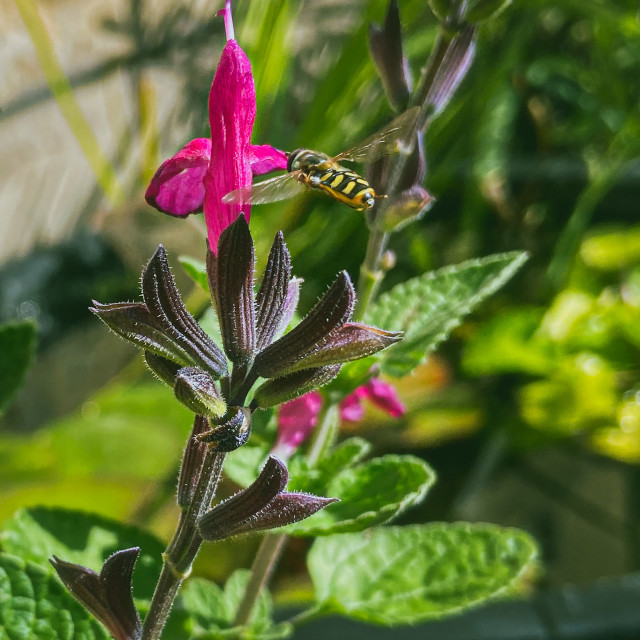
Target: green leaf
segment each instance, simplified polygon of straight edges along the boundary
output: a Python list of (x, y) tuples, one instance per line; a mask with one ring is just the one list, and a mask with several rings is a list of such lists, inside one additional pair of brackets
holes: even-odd
[(371, 449), (371, 444), (362, 438), (354, 437), (346, 440), (336, 446), (323, 458), (314, 467), (310, 468), (304, 455), (294, 455), (287, 464), (290, 477), (288, 487), (289, 491), (301, 491), (323, 495), (330, 481), (346, 468), (354, 465), (364, 459), (369, 453)]
[(53, 569), (47, 560), (54, 554), (67, 561), (77, 563), (99, 572), (105, 559), (116, 551), (137, 546), (141, 548), (134, 575), (134, 596), (145, 600), (151, 597), (160, 571), (162, 553), (165, 547), (157, 538), (137, 528), (93, 514), (56, 508), (35, 507), (18, 511), (13, 517), (3, 524), (1, 536), (3, 550), (44, 567), (52, 574)]
[(424, 360), (429, 353), (448, 336), (474, 308), (511, 278), (527, 259), (527, 254), (520, 252), (498, 254), (429, 272), (400, 284), (381, 296), (369, 311), (365, 319), (367, 323), (387, 329), (404, 331), (404, 340), (379, 354), (383, 372), (399, 377), (409, 373)]
[(372, 445), (365, 439), (357, 437), (347, 439), (340, 443), (331, 450), (327, 456), (318, 463), (317, 468), (320, 472), (326, 475), (332, 475), (346, 467), (357, 463), (364, 459), (371, 451)]
[(35, 354), (37, 331), (35, 324), (31, 322), (7, 324), (0, 326), (0, 352), (2, 356), (0, 360), (0, 416), (4, 413), (23, 383), (27, 372), (31, 365)]
[(387, 522), (423, 499), (435, 480), (435, 474), (423, 460), (412, 456), (387, 455), (358, 465), (338, 471), (339, 467), (331, 464), (317, 473), (314, 468), (307, 477), (292, 478), (288, 489), (294, 491), (311, 491), (320, 496), (340, 498), (340, 502), (332, 504), (308, 518), (282, 529), (290, 534), (306, 536), (361, 531), (371, 526)]
[(107, 640), (110, 636), (102, 626), (74, 599), (51, 573), (40, 567), (3, 552), (0, 556), (0, 638), (15, 640)]
[[(199, 640), (210, 640), (237, 637), (238, 627), (233, 627), (234, 620), (250, 576), (250, 570), (237, 570), (229, 578), (223, 590), (214, 583), (203, 579), (190, 579), (181, 594), (180, 606), (193, 618), (194, 626), (191, 638)], [(289, 623), (274, 624), (273, 619), (273, 607), (269, 591), (264, 588), (253, 610), (248, 624), (242, 635), (242, 639), (263, 640), (275, 640), (288, 637), (293, 629)]]
[(206, 291), (209, 291), (208, 281), (206, 269), (206, 264), (202, 261), (193, 258), (188, 256), (181, 256), (177, 259), (185, 271), (194, 281)]
[(319, 538), (312, 547), (308, 559), (309, 568), (316, 592), (316, 597), (322, 610), (381, 625), (413, 624), (454, 614), (492, 598), (508, 595), (523, 587), (536, 565), (537, 549), (535, 542), (525, 532), (483, 524), (438, 524), (376, 529), (366, 534), (350, 534)]
[[(358, 464), (370, 451), (371, 445), (362, 438), (350, 438), (335, 447), (317, 466), (309, 468), (303, 455), (295, 455), (288, 461), (289, 479), (287, 491), (312, 493), (319, 496), (340, 498), (340, 502), (332, 504), (303, 521), (284, 527), (282, 531), (298, 536), (310, 536), (359, 531), (374, 525), (388, 522), (409, 507), (422, 501), (435, 480), (435, 473), (425, 462), (416, 457), (389, 455)], [(267, 448), (245, 446), (229, 455), (225, 464), (225, 472), (230, 479), (242, 486), (247, 486), (255, 480), (267, 457)]]

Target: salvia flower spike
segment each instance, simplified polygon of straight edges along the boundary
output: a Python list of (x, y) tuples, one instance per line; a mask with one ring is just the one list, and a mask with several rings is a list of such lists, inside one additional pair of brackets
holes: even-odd
[(284, 526), (302, 520), (337, 500), (305, 494), (284, 492), (288, 479), (288, 474), (285, 464), (275, 457), (270, 456), (257, 479), (253, 484), (213, 508), (202, 516), (198, 522), (198, 529), (205, 540), (219, 540), (233, 536)]
[(142, 630), (141, 619), (134, 605), (131, 582), (133, 572), (140, 548), (131, 548), (114, 553), (105, 561), (99, 574), (83, 566), (62, 560), (54, 555), (50, 561), (62, 581), (74, 597), (81, 603), (106, 627), (116, 640), (139, 640)]

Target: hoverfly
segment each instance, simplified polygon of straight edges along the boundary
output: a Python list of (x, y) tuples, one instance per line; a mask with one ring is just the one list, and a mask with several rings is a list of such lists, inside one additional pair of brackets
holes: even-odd
[(263, 204), (279, 201), (292, 197), (307, 188), (317, 189), (323, 191), (335, 199), (357, 210), (370, 209), (374, 204), (376, 199), (387, 197), (383, 195), (377, 195), (366, 179), (353, 171), (341, 166), (340, 162), (372, 162), (386, 155), (398, 150), (398, 146), (410, 131), (416, 120), (419, 111), (419, 107), (413, 107), (397, 117), (386, 126), (357, 145), (332, 158), (323, 153), (306, 149), (298, 149), (288, 154), (287, 173), (280, 175), (245, 188), (230, 192), (222, 198), (222, 203), (242, 203)]

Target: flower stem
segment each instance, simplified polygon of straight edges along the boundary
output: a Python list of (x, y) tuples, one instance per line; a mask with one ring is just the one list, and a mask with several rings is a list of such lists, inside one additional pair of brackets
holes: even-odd
[(266, 534), (263, 538), (251, 568), (251, 575), (235, 618), (234, 626), (246, 626), (256, 603), (263, 588), (269, 579), (280, 557), (288, 538), (287, 534)]
[(366, 253), (360, 268), (360, 272), (357, 289), (357, 297), (356, 306), (354, 312), (354, 320), (361, 321), (370, 302), (376, 294), (379, 285), (384, 277), (384, 272), (380, 267), (380, 262), (388, 241), (389, 234), (380, 229), (377, 222), (373, 222), (370, 231)]
[(330, 405), (328, 402), (323, 404), (318, 417), (318, 426), (315, 430), (313, 440), (307, 458), (307, 462), (310, 467), (314, 467), (324, 456), (332, 441), (336, 431), (336, 428), (339, 424), (339, 418), (336, 405)]
[(149, 611), (145, 619), (141, 640), (157, 640), (161, 634), (182, 581), (190, 574), (192, 564), (200, 547), (202, 541), (196, 529), (196, 521), (203, 511), (208, 508), (215, 493), (222, 470), (225, 454), (210, 449), (205, 456), (199, 478), (190, 504), (183, 510), (176, 531), (163, 556), (163, 568), (152, 599)]
[[(381, 228), (386, 204), (384, 202), (371, 211), (371, 216), (368, 222), (370, 231), (366, 254), (360, 269), (357, 291), (357, 301), (353, 319), (358, 321), (362, 319), (370, 302), (375, 296), (384, 276), (384, 272), (380, 267), (382, 258), (388, 242), (389, 234)], [(410, 149), (419, 131), (424, 127), (432, 109), (429, 99), (429, 94), (455, 36), (442, 28), (422, 75), (419, 85), (413, 95), (411, 103), (422, 108), (405, 142), (404, 148)], [(395, 195), (399, 188), (403, 173), (411, 154), (406, 152), (396, 154), (384, 192), (389, 196)]]
[(288, 622), (294, 626), (299, 626), (306, 623), (310, 622), (323, 615), (324, 611), (321, 607), (316, 606), (309, 609), (303, 611), (290, 618)]
[[(251, 575), (237, 613), (234, 626), (245, 626), (249, 620), (261, 591), (269, 579), (283, 551), (288, 538), (287, 534), (267, 534), (263, 538), (251, 568)], [(322, 407), (318, 420), (318, 426), (315, 431), (315, 437), (307, 458), (308, 464), (313, 467), (322, 457), (331, 438), (336, 421), (334, 420), (336, 407)]]

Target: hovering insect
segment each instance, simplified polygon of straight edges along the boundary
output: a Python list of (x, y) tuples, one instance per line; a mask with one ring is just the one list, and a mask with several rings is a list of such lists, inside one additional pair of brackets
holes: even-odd
[(387, 197), (383, 195), (377, 195), (366, 179), (353, 171), (341, 166), (340, 162), (372, 162), (386, 155), (398, 150), (398, 144), (407, 136), (415, 122), (419, 111), (417, 106), (403, 113), (382, 129), (350, 149), (334, 157), (330, 157), (324, 153), (305, 149), (298, 149), (288, 154), (287, 173), (229, 193), (222, 198), (222, 202), (228, 204), (237, 203), (265, 204), (290, 198), (307, 188), (317, 189), (357, 210), (370, 209), (374, 204), (376, 199)]

